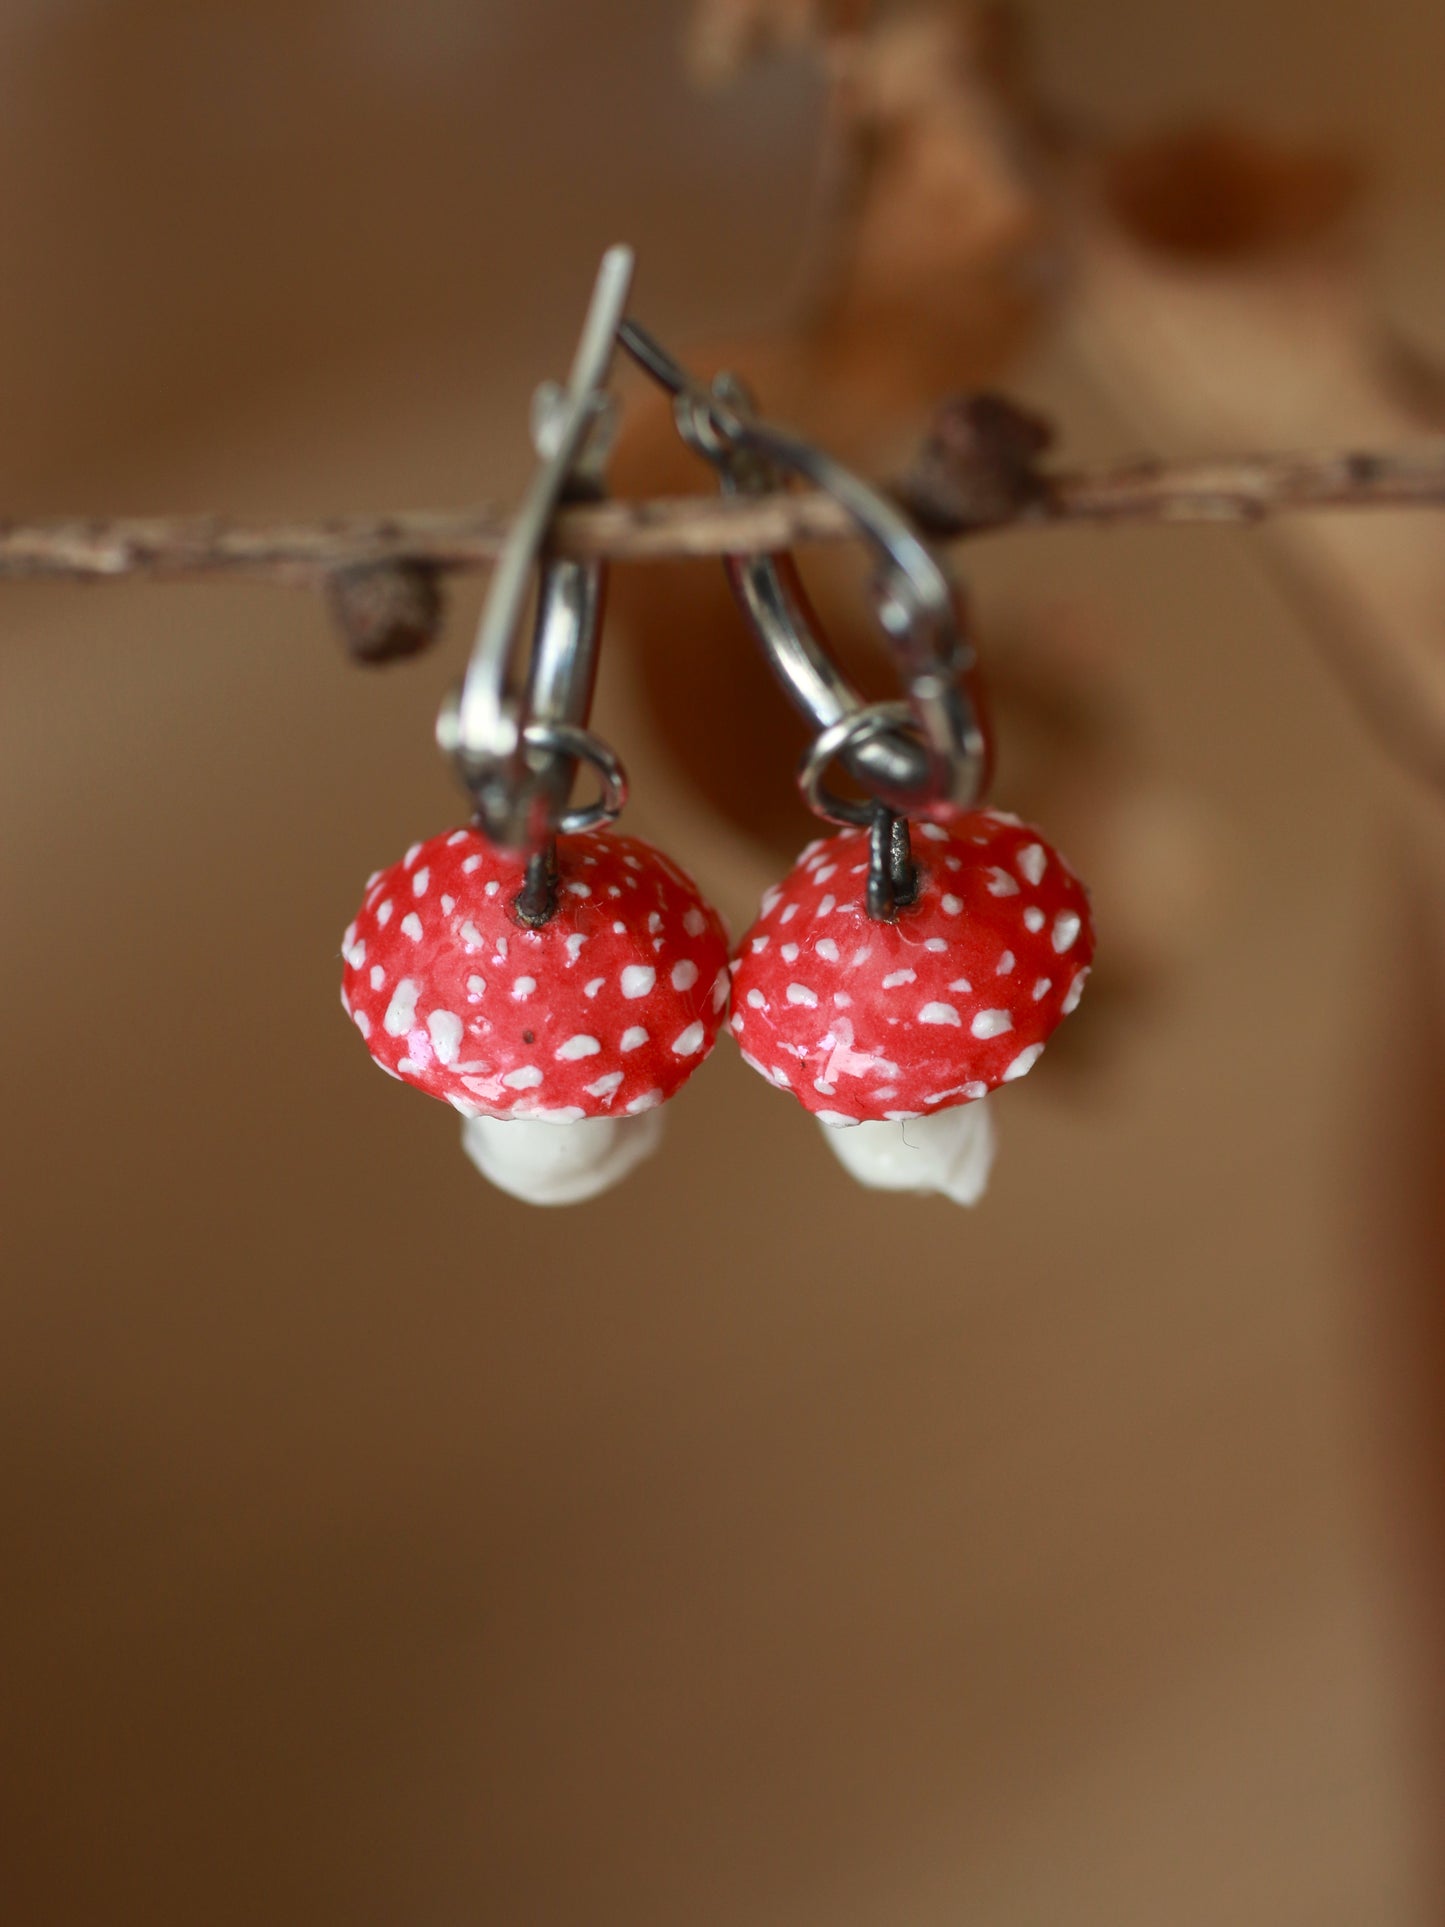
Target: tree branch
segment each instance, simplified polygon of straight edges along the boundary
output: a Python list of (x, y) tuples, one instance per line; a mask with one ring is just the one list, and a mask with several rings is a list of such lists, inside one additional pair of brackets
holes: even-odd
[[(1229, 457), (1178, 463), (1141, 462), (1032, 476), (1014, 492), (972, 492), (966, 475), (942, 490), (921, 475), (895, 491), (932, 536), (947, 539), (1008, 528), (1137, 523), (1251, 523), (1281, 512), (1445, 507), (1445, 443), (1388, 451)], [(330, 519), (321, 522), (254, 525), (207, 517), (0, 523), (0, 579), (95, 581), (180, 579), (227, 575), (315, 587), (349, 571), (402, 566), (437, 573), (473, 571), (495, 562), (507, 534), (507, 516), (487, 507), (464, 511)], [(610, 502), (564, 510), (556, 521), (553, 546), (559, 554), (637, 561), (770, 551), (854, 539), (857, 531), (842, 507), (815, 491), (748, 498), (692, 497)]]

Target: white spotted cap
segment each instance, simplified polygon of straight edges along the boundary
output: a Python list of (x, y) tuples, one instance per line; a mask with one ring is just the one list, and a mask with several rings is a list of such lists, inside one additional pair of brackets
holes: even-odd
[(469, 828), (436, 836), (375, 877), (344, 940), (343, 1003), (381, 1068), (454, 1107), (465, 1116), (570, 1124), (587, 1119), (639, 1117), (671, 1097), (709, 1054), (728, 999), (727, 943), (720, 919), (681, 870), (646, 842), (601, 831), (558, 839), (559, 908), (542, 930), (522, 926), (511, 908), (523, 881), (523, 863)]
[(919, 900), (890, 924), (869, 919), (863, 901), (868, 859), (868, 833), (850, 830), (813, 846), (790, 875), (765, 895), (762, 912), (735, 953), (731, 1030), (748, 1063), (827, 1123), (898, 1122), (970, 1102), (1030, 1071), (1054, 1028), (1078, 1003), (1095, 945), (1086, 891), (1038, 832), (1002, 813), (975, 811), (918, 826), (913, 855), (923, 877)]

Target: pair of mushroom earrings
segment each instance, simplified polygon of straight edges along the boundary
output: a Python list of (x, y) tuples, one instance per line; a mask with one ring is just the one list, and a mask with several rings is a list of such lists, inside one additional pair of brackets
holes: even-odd
[[(443, 707), (436, 732), (473, 799), (472, 821), (414, 845), (400, 862), (373, 875), (344, 941), (343, 1005), (381, 1069), (461, 1112), (465, 1152), (496, 1186), (533, 1204), (573, 1203), (604, 1191), (657, 1146), (664, 1106), (704, 1061), (725, 1026), (753, 1070), (816, 1117), (841, 1161), (864, 1184), (976, 1202), (986, 1183), (995, 1145), (986, 1094), (1030, 1071), (1057, 1023), (1077, 1005), (1094, 949), (1087, 894), (1055, 849), (1015, 817), (979, 807), (991, 761), (952, 582), (899, 509), (812, 444), (758, 418), (741, 383), (725, 374), (704, 390), (625, 312), (633, 256), (615, 247), (604, 258), (568, 384), (538, 390), (532, 427), (540, 461), (495, 570), (462, 687)], [(828, 654), (787, 557), (739, 554), (724, 563), (736, 598), (788, 694), (817, 730), (798, 775), (805, 801), (839, 831), (809, 845), (731, 953), (721, 917), (667, 854), (610, 828), (626, 800), (626, 778), (615, 753), (588, 728), (603, 590), (603, 564), (545, 553), (547, 530), (560, 503), (598, 498), (614, 409), (604, 384), (616, 341), (673, 395), (678, 429), (732, 494), (766, 493), (798, 474), (843, 502), (880, 563), (875, 602), (908, 692), (904, 701), (865, 703)], [(528, 661), (514, 660), (535, 578), (535, 613)], [(598, 800), (575, 806), (572, 790), (583, 765), (597, 780)], [(842, 795), (826, 781), (836, 764), (858, 794)]]

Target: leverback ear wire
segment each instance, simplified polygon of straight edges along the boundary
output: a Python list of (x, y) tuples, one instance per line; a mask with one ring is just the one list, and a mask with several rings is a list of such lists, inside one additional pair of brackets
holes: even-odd
[[(567, 384), (543, 383), (534, 396), (532, 434), (541, 463), (531, 480), (493, 573), (463, 683), (443, 704), (436, 735), (473, 797), (477, 822), (492, 844), (528, 855), (526, 879), (514, 906), (520, 919), (536, 928), (549, 921), (556, 904), (555, 836), (589, 829), (616, 818), (626, 800), (626, 775), (614, 751), (586, 728), (595, 677), (597, 639), (605, 581), (604, 564), (546, 555), (546, 540), (555, 512), (565, 502), (599, 499), (616, 407), (604, 388), (631, 282), (635, 256), (620, 245), (604, 254)], [(538, 586), (532, 648), (520, 696), (513, 692), (517, 639), (535, 577)], [(567, 807), (579, 761), (591, 765), (602, 783), (600, 800), (576, 810)]]
[[(646, 331), (629, 318), (619, 328), (619, 341), (651, 377), (671, 393), (683, 438), (716, 469), (726, 494), (759, 494), (778, 489), (789, 472), (801, 476), (843, 504), (881, 561), (875, 596), (879, 617), (905, 677), (906, 701), (868, 704), (843, 673), (822, 641), (791, 558), (775, 555), (733, 555), (724, 559), (731, 586), (788, 696), (818, 732), (800, 767), (799, 785), (810, 808), (830, 821), (870, 827), (869, 914), (887, 922), (917, 894), (906, 820), (909, 814), (943, 802), (967, 808), (979, 798), (986, 761), (983, 735), (962, 678), (973, 661), (960, 627), (952, 582), (903, 513), (871, 486), (810, 441), (757, 417), (749, 391), (735, 375), (721, 373), (706, 390)], [(867, 794), (857, 802), (838, 795), (823, 780), (837, 759)]]

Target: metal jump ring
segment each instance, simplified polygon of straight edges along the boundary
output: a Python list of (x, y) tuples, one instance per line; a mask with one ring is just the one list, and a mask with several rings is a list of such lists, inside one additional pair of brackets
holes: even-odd
[(522, 734), (528, 749), (540, 749), (551, 756), (588, 764), (600, 776), (603, 795), (593, 803), (564, 811), (556, 827), (561, 834), (576, 835), (616, 820), (627, 803), (628, 781), (624, 765), (610, 746), (581, 726), (560, 722), (535, 722), (527, 726)]
[(799, 767), (798, 786), (807, 805), (816, 814), (831, 822), (850, 827), (866, 827), (872, 823), (876, 806), (874, 798), (844, 799), (822, 781), (829, 766), (837, 759), (876, 737), (900, 730), (915, 731), (918, 723), (909, 704), (898, 700), (876, 703), (848, 714), (820, 732), (804, 754)]

